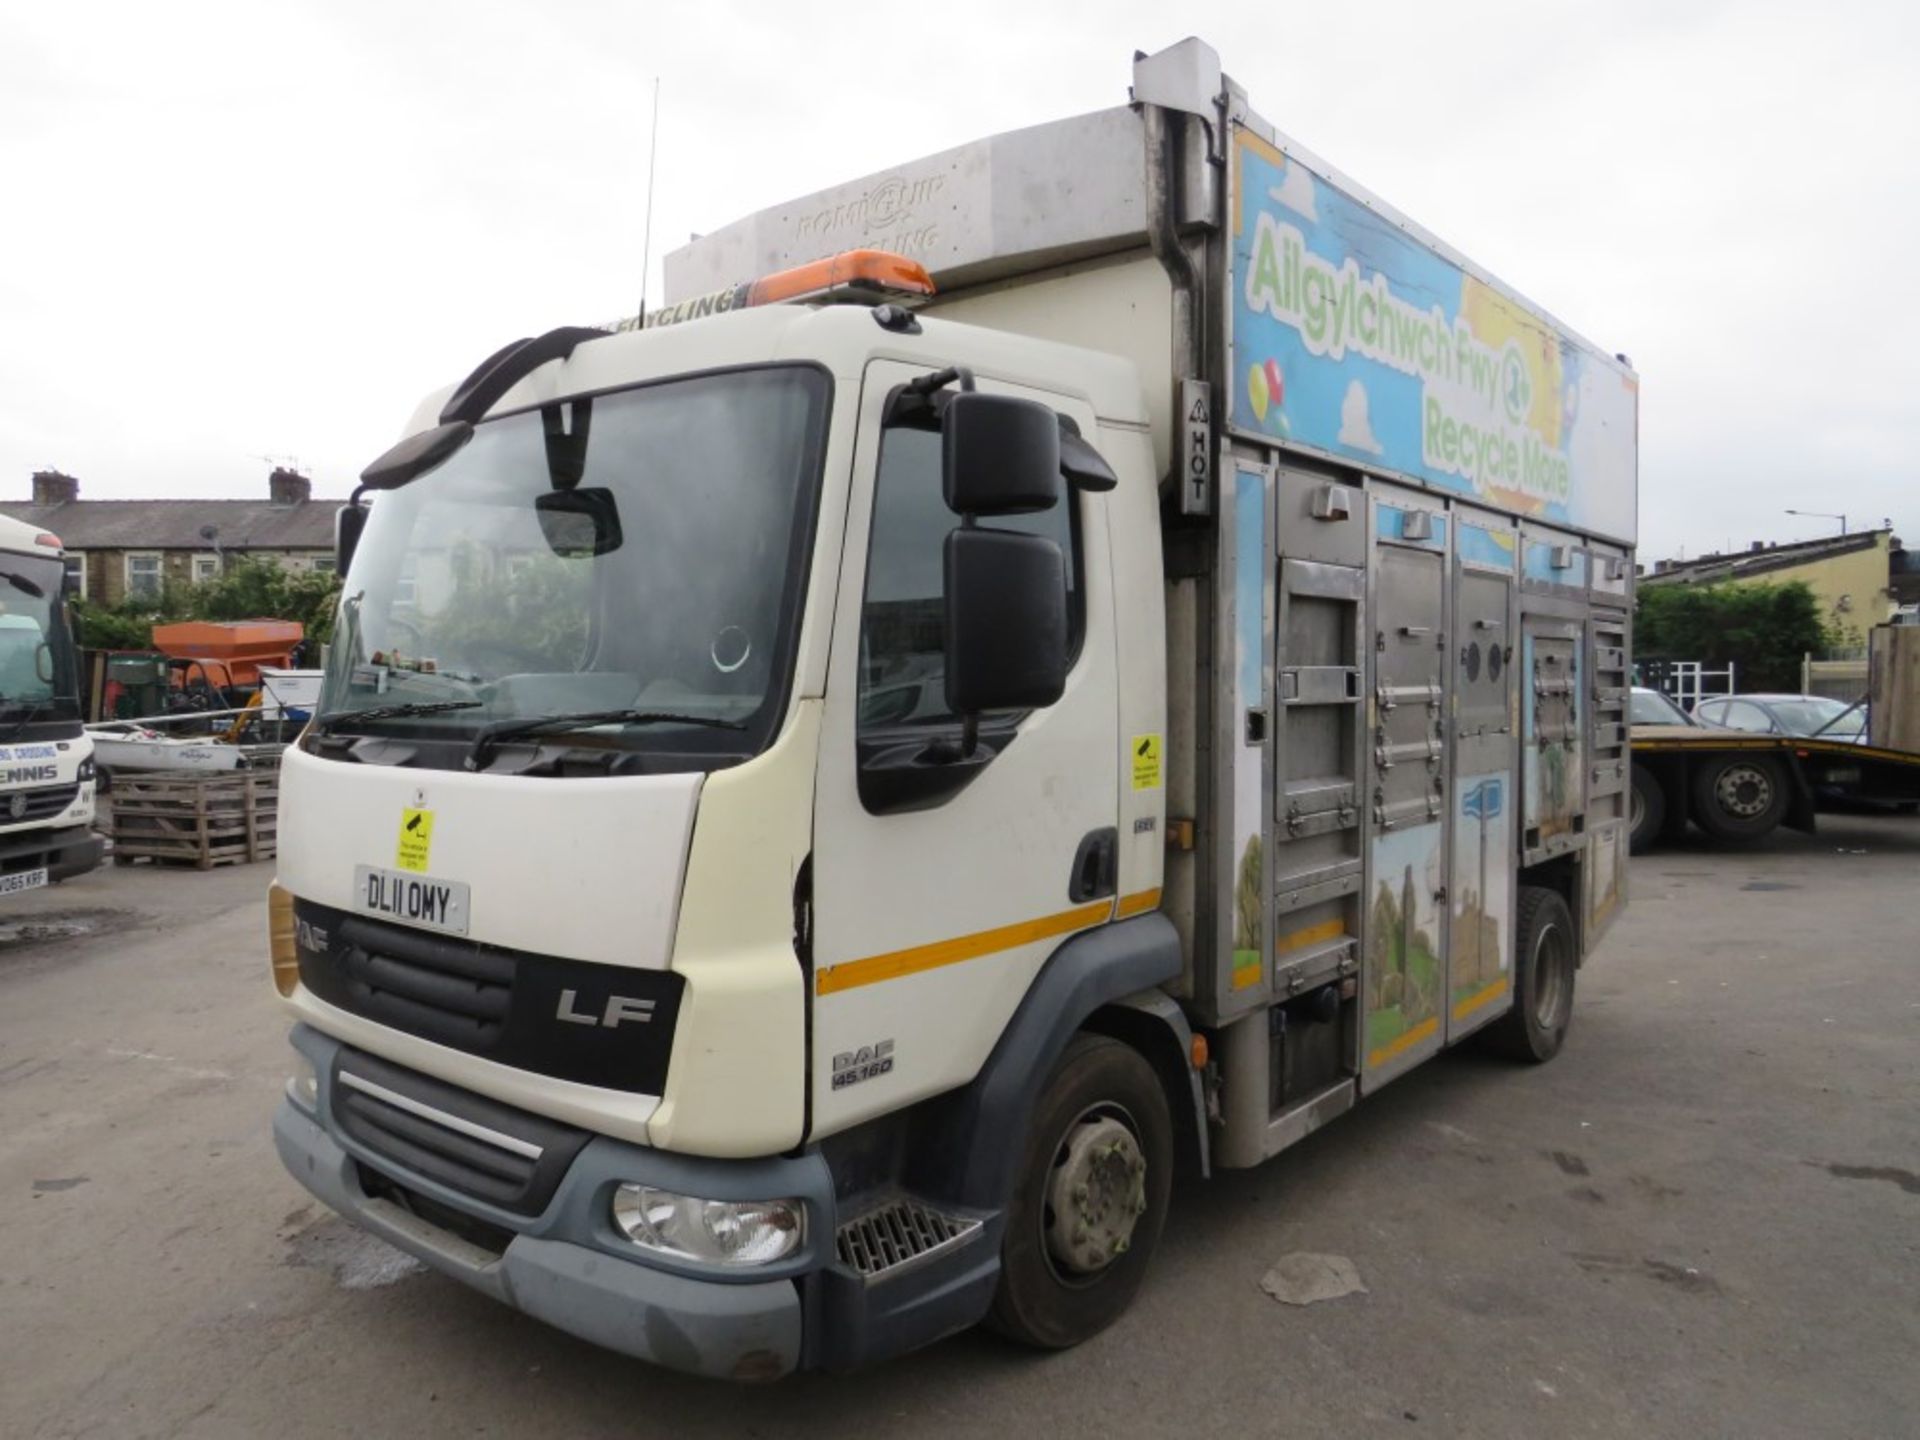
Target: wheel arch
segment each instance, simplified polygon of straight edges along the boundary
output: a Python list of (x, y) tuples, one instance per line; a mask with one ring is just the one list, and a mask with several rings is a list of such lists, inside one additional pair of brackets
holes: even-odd
[(1205, 1178), (1211, 1173), (1204, 1098), (1199, 1075), (1192, 1063), (1193, 1032), (1178, 1005), (1161, 991), (1150, 990), (1100, 1007), (1088, 1016), (1081, 1029), (1121, 1041), (1142, 1055), (1152, 1067), (1166, 1095), (1173, 1126), (1176, 1161), (1182, 1176)]
[[(1113, 1036), (1141, 1052), (1166, 1086), (1173, 1052), (1184, 1060), (1191, 1040), (1177, 1006), (1155, 988), (1179, 976), (1183, 961), (1177, 932), (1166, 916), (1155, 913), (1085, 931), (1068, 939), (1050, 955), (974, 1081), (936, 1102), (929, 1132), (943, 1135), (940, 1189), (962, 1205), (988, 1210), (1004, 1206), (1018, 1172), (1034, 1099), (1073, 1036), (1085, 1028)], [(1185, 1104), (1176, 1103), (1177, 1088), (1168, 1091), (1177, 1138), (1184, 1123), (1205, 1131), (1197, 1116), (1198, 1084), (1190, 1080)]]

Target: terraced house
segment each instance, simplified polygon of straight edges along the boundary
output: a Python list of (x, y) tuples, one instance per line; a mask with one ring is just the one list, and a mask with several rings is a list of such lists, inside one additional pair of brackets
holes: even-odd
[(52, 531), (66, 546), (74, 592), (95, 603), (113, 605), (130, 596), (157, 596), (166, 584), (199, 582), (216, 578), (233, 557), (269, 558), (294, 569), (329, 571), (333, 568), (333, 517), (341, 501), (313, 499), (309, 478), (287, 467), (277, 467), (270, 473), (265, 499), (81, 499), (79, 479), (54, 469), (33, 473), (31, 500), (0, 502), (0, 514)]

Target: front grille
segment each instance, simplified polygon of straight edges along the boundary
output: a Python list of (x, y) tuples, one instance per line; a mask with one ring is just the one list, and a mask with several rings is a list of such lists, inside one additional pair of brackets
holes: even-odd
[(503, 1255), (514, 1237), (514, 1232), (442, 1204), (421, 1192), (398, 1182), (367, 1165), (356, 1163), (356, 1172), (363, 1191), (371, 1197), (384, 1199), (422, 1220), (496, 1257)]
[(78, 783), (30, 788), (0, 793), (0, 825), (47, 819), (62, 813), (74, 803), (79, 793)]
[(347, 986), (365, 1012), (387, 1019), (399, 1028), (464, 1049), (483, 1050), (495, 1043), (511, 1010), (515, 963), (509, 955), (406, 931), (400, 927), (348, 919), (337, 928), (345, 949), (343, 964)]
[(294, 907), (301, 983), (318, 999), (366, 1019), (509, 1067), (581, 1084), (657, 1097), (664, 1091), (685, 979), (670, 971), (607, 964), (522, 951), (297, 900)]
[(870, 1279), (963, 1242), (981, 1229), (982, 1221), (949, 1216), (914, 1201), (899, 1198), (843, 1224), (837, 1232), (836, 1249), (840, 1262)]
[(330, 1088), (332, 1116), (342, 1133), (362, 1147), (383, 1174), (390, 1165), (406, 1176), (433, 1181), (461, 1195), (509, 1213), (532, 1217), (542, 1212), (589, 1136), (586, 1132), (493, 1101), (356, 1051), (343, 1050), (334, 1067)]

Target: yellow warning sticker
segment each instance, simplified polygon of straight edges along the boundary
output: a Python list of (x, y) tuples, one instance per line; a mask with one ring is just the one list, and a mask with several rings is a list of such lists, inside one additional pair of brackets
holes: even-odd
[(431, 809), (405, 808), (402, 812), (397, 842), (396, 865), (403, 870), (423, 873), (428, 869), (434, 817)]
[(1158, 733), (1134, 735), (1131, 747), (1132, 785), (1135, 790), (1160, 788), (1162, 782), (1161, 773), (1162, 737)]

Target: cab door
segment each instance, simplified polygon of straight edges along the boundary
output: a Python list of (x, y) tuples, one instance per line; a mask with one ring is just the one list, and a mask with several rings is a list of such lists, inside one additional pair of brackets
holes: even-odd
[[(890, 394), (924, 368), (874, 360), (865, 376), (823, 724), (815, 820), (813, 941), (812, 1134), (820, 1135), (968, 1082), (978, 1071), (1045, 960), (1069, 934), (1110, 920), (1114, 912), (1120, 775), (1115, 654), (1105, 497), (1065, 488), (1052, 511), (980, 522), (1050, 536), (1066, 552), (1071, 624), (1069, 678), (1057, 703), (1021, 715), (985, 717), (979, 733), (991, 761), (964, 770), (945, 761), (962, 732), (944, 696), (942, 546), (959, 519), (942, 502), (940, 433), (913, 423), (883, 424)], [(979, 378), (979, 389), (1039, 400), (1095, 435), (1094, 415), (1081, 400)]]

